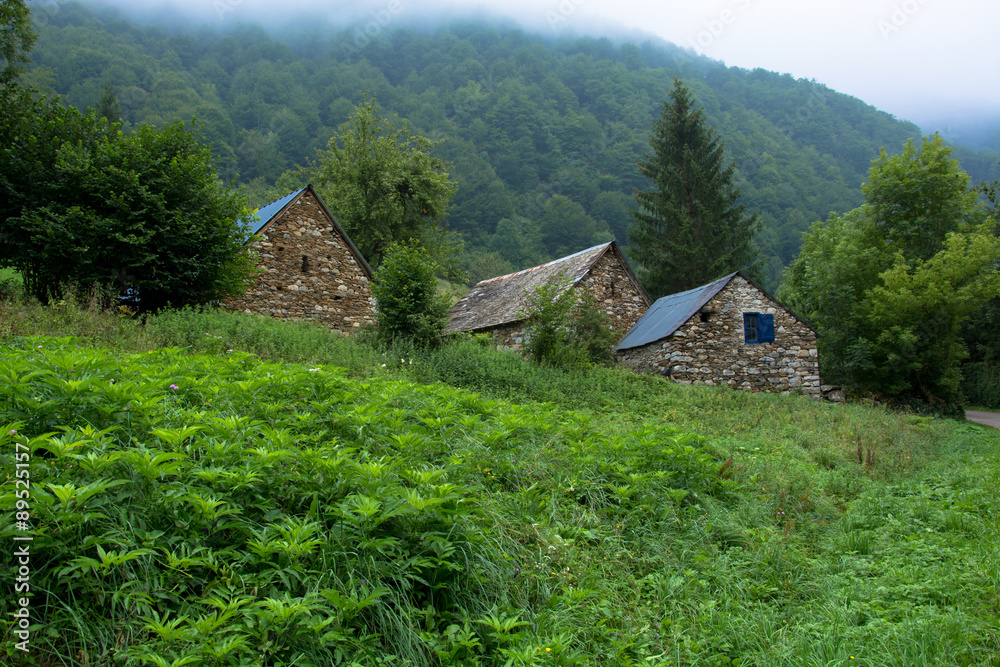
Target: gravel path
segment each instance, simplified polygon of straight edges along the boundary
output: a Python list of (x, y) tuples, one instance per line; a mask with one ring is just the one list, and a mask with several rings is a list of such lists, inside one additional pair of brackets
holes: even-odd
[(993, 412), (971, 411), (966, 411), (965, 415), (968, 420), (978, 423), (991, 426), (1000, 429), (1000, 413)]

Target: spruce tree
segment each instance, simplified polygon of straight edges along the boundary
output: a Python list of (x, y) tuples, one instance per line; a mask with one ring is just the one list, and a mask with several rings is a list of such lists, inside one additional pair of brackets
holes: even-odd
[(733, 183), (734, 166), (723, 167), (723, 143), (704, 120), (702, 108), (696, 109), (689, 89), (676, 78), (669, 99), (663, 103), (661, 118), (654, 124), (650, 139), (653, 153), (638, 163), (640, 172), (652, 182), (655, 189), (635, 192), (639, 210), (632, 211), (634, 221), (628, 230), (629, 254), (634, 261), (641, 281), (654, 298), (695, 287), (737, 270), (757, 271), (757, 248), (752, 239), (761, 226), (756, 214), (746, 214), (745, 206), (739, 202), (740, 193)]

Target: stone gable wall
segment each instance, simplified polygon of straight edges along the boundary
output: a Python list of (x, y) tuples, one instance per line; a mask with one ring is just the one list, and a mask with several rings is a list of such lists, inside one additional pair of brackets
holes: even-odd
[[(743, 390), (788, 393), (800, 391), (815, 398), (821, 398), (819, 364), (815, 333), (776, 302), (740, 276), (736, 277), (696, 314), (668, 338), (637, 348), (619, 351), (616, 356), (623, 365), (640, 372), (666, 374), (679, 383), (727, 386)], [(774, 315), (775, 339), (773, 343), (747, 344), (744, 337), (743, 312), (765, 313)]]
[(648, 309), (649, 305), (629, 277), (625, 267), (614, 253), (609, 251), (604, 254), (579, 283), (594, 297), (607, 315), (611, 326), (623, 336), (629, 331)]
[(241, 297), (224, 300), (222, 305), (227, 310), (266, 315), (271, 317), (314, 321), (331, 329), (350, 333), (364, 324), (374, 322), (374, 299), (366, 273), (315, 198), (307, 191), (261, 233), (255, 236), (250, 245), (259, 255), (259, 266), (264, 270), (256, 284)]
[[(638, 321), (648, 308), (648, 304), (629, 277), (625, 268), (613, 253), (608, 252), (598, 260), (586, 275), (579, 281), (574, 289), (584, 289), (596, 298), (597, 304), (608, 315), (609, 323), (622, 336)], [(476, 333), (490, 333), (497, 341), (498, 345), (519, 350), (523, 345), (527, 327), (526, 322), (522, 320), (479, 331)]]

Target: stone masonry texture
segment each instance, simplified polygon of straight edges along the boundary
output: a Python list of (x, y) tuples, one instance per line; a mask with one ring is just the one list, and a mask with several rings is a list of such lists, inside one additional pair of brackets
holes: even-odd
[(241, 297), (228, 299), (222, 303), (224, 309), (285, 319), (313, 321), (331, 329), (348, 333), (374, 321), (374, 303), (369, 276), (333, 223), (308, 189), (250, 241), (250, 247), (258, 253), (262, 273), (255, 284)]
[[(641, 318), (649, 304), (630, 279), (625, 268), (613, 253), (608, 253), (599, 259), (572, 289), (577, 290), (584, 289), (595, 297), (598, 306), (607, 314), (610, 325), (622, 336)], [(480, 331), (479, 333), (489, 333), (496, 339), (498, 344), (508, 348), (520, 349), (523, 345), (527, 327), (526, 321), (520, 320)]]
[[(799, 392), (821, 399), (821, 385), (815, 332), (797, 319), (778, 303), (740, 276), (736, 276), (697, 313), (669, 336), (641, 347), (619, 351), (616, 356), (622, 364), (637, 371), (667, 375), (678, 383), (726, 386), (742, 390), (785, 393)], [(745, 312), (767, 313), (774, 316), (775, 339), (773, 343), (747, 344), (744, 337), (743, 316)]]

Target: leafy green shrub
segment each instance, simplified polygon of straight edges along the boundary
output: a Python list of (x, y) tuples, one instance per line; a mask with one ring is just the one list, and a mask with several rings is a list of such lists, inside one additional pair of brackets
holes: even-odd
[[(1000, 438), (980, 428), (860, 406), (832, 406), (798, 398), (681, 387), (611, 369), (572, 371), (532, 364), (473, 339), (420, 351), (405, 341), (364, 359), (374, 374), (358, 381), (327, 365), (274, 363), (240, 352), (207, 356), (166, 349), (133, 355), (83, 347), (78, 339), (8, 337), (0, 343), (0, 466), (15, 471), (18, 455), (30, 452), (32, 520), (32, 650), (26, 664), (166, 664), (469, 667), (516, 665), (848, 664), (851, 654), (873, 664), (986, 664), (995, 651), (995, 573), (1000, 570), (1000, 501), (995, 460)], [(227, 314), (184, 311), (176, 315), (174, 336), (189, 333), (197, 346), (222, 343), (197, 332), (212, 331), (293, 355), (345, 354), (301, 343), (322, 329)], [(434, 380), (448, 375), (490, 396), (547, 397), (560, 405), (518, 405), (438, 384), (418, 386), (399, 377)], [(18, 535), (13, 492), (0, 493), (0, 540)], [(10, 637), (14, 596), (0, 596), (0, 633)], [(875, 448), (872, 465), (858, 463), (851, 454), (859, 445)], [(0, 662), (25, 663), (10, 643), (0, 650)], [(696, 424), (714, 440), (683, 432), (669, 422)], [(817, 467), (813, 454), (828, 448), (835, 466)], [(920, 464), (888, 467), (895, 457)]]
[(552, 277), (544, 284), (536, 287), (534, 293), (526, 295), (526, 305), (522, 313), (531, 324), (523, 347), (530, 358), (540, 364), (568, 368), (585, 366), (589, 363), (611, 362), (610, 348), (614, 344), (615, 334), (608, 322), (606, 314), (598, 308), (594, 297), (583, 291), (577, 292), (566, 277), (560, 274)]
[(420, 246), (412, 243), (394, 243), (387, 252), (383, 262), (376, 273), (372, 291), (377, 303), (376, 338), (384, 343), (405, 339), (421, 347), (437, 344), (446, 325), (446, 317), (450, 304), (446, 296), (438, 294), (435, 276), (439, 267)]
[[(85, 292), (96, 286), (117, 293), (133, 288), (140, 294), (130, 305), (137, 310), (154, 311), (169, 306), (203, 302), (244, 291), (254, 265), (244, 245), (245, 233), (240, 222), (246, 212), (242, 196), (223, 185), (214, 172), (212, 151), (195, 129), (177, 120), (158, 129), (142, 123), (125, 134), (120, 124), (109, 124), (92, 111), (84, 112), (23, 90), (4, 96), (4, 122), (0, 124), (0, 169), (6, 192), (0, 203), (0, 218), (4, 219), (4, 236), (0, 248), (0, 266), (15, 267), (21, 275), (27, 291), (43, 302), (58, 298), (66, 286), (73, 285)], [(30, 143), (15, 149), (17, 136), (35, 137)], [(6, 113), (8, 105), (17, 112)]]

